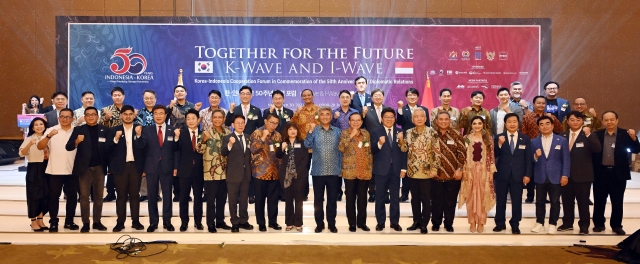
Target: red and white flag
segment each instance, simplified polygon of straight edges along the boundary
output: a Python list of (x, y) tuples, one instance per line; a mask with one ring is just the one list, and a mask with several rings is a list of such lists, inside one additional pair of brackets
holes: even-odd
[(413, 74), (413, 62), (395, 62), (395, 74)]

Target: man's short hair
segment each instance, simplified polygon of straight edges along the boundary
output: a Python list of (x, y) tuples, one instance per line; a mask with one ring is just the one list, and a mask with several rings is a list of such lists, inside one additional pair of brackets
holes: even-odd
[(302, 95), (305, 91), (307, 91), (311, 92), (311, 93), (313, 97), (313, 91), (312, 90), (307, 88), (307, 89), (302, 90), (301, 93), (301, 97)]
[(236, 114), (235, 116), (234, 114), (233, 121), (234, 124), (236, 120), (240, 118), (240, 120), (241, 118), (244, 122), (245, 118), (244, 116), (240, 114)]
[(185, 114), (185, 119), (189, 114), (193, 114), (197, 117), (195, 118), (199, 118), (199, 111), (198, 111), (194, 109), (189, 109)]
[(472, 98), (476, 96), (477, 95), (482, 95), (483, 99), (487, 97), (485, 95), (482, 91), (476, 90), (477, 91), (473, 91), (471, 94), (470, 98)]
[(385, 114), (385, 113), (389, 113), (389, 112), (393, 114), (394, 120), (396, 117), (395, 110), (389, 107), (386, 107), (382, 109), (381, 114), (381, 118), (383, 118)]
[(383, 90), (378, 88), (374, 89), (371, 93), (372, 96), (377, 93), (380, 93), (384, 96), (385, 95)]
[(351, 113), (349, 116), (349, 120), (351, 120), (351, 116), (357, 115), (361, 117), (362, 120), (363, 118), (363, 117), (361, 113), (356, 111), (356, 112)]
[(174, 94), (176, 90), (176, 89), (181, 88), (185, 90), (186, 93), (186, 87), (182, 85), (176, 85), (174, 88)]
[(559, 83), (558, 83), (554, 81), (549, 81), (544, 84), (543, 89), (547, 90), (546, 89), (546, 87), (551, 84), (556, 84), (557, 88), (560, 89), (560, 87)]
[(240, 94), (243, 90), (248, 90), (252, 95), (252, 88), (249, 86), (245, 85), (243, 86), (239, 89)]
[(264, 120), (268, 120), (272, 118), (275, 118), (279, 120), (279, 118), (276, 114), (272, 113), (268, 113), (268, 114), (264, 116)]
[(60, 110), (60, 114), (63, 112), (68, 111), (66, 112), (70, 112), (72, 117), (74, 116), (74, 114), (73, 110), (72, 110), (69, 108), (64, 108)]
[(498, 97), (500, 93), (504, 91), (506, 91), (510, 96), (510, 92), (509, 89), (505, 87), (502, 87), (498, 89), (497, 92)]
[(513, 86), (517, 85), (521, 85), (523, 84), (519, 81), (515, 81), (511, 83), (510, 86), (512, 89), (513, 87)]
[(339, 92), (339, 96), (340, 98), (342, 94), (345, 93), (350, 96), (351, 96), (351, 95), (350, 91), (346, 90), (342, 90)]
[(321, 106), (318, 111), (318, 114), (323, 111), (329, 111), (331, 114), (332, 110), (329, 106)]
[(618, 114), (614, 111), (609, 110), (602, 113), (602, 119), (604, 119), (604, 115), (608, 113), (612, 113), (614, 114), (616, 119), (618, 119)]
[(448, 115), (446, 116), (450, 118), (450, 113), (447, 111), (443, 111), (445, 110), (437, 112), (436, 116), (436, 120), (439, 116), (439, 115), (444, 114)]
[(284, 99), (284, 93), (280, 90), (276, 90), (272, 92), (272, 99), (275, 95), (279, 95), (283, 97)]
[(541, 95), (537, 96), (535, 96), (532, 101), (535, 105), (536, 100), (540, 98), (544, 99), (546, 104), (546, 97), (545, 97)]
[(215, 94), (219, 97), (221, 98), (222, 96), (221, 97), (221, 92), (217, 90), (214, 89), (212, 90), (208, 93), (208, 97), (209, 97), (213, 94)]
[(123, 95), (125, 95), (125, 93), (123, 89), (124, 88), (122, 88), (118, 86), (117, 86), (112, 89), (110, 94), (111, 94), (112, 97), (114, 92), (119, 92)]
[(444, 92), (449, 92), (450, 95), (452, 95), (452, 93), (451, 89), (447, 88), (443, 88), (439, 93), (440, 96), (442, 96)]
[(405, 97), (407, 97), (409, 93), (415, 94), (415, 95), (419, 96), (419, 93), (417, 89), (412, 87), (413, 88), (408, 88), (405, 92)]
[(520, 121), (520, 117), (515, 113), (510, 113), (506, 114), (503, 120), (505, 124), (507, 122), (508, 118), (512, 117), (516, 117), (516, 119), (519, 123)]
[(156, 92), (154, 90), (148, 89), (143, 91), (143, 96), (145, 92), (146, 93), (150, 93), (154, 95), (155, 96), (156, 96)]
[(541, 117), (537, 119), (537, 123), (539, 127), (541, 121), (546, 120), (547, 120), (552, 124), (554, 123), (552, 118), (548, 116), (544, 115), (546, 116), (541, 116)]
[(126, 111), (131, 111), (135, 113), (135, 110), (133, 106), (129, 105), (123, 105), (123, 107), (122, 107), (120, 112), (123, 113)]
[(368, 81), (367, 80), (364, 76), (359, 76), (357, 77), (356, 77), (354, 81), (354, 85), (358, 83), (356, 82), (360, 79), (364, 79), (366, 85)]
[(165, 106), (163, 105), (157, 104), (152, 108), (152, 112), (151, 110), (152, 114), (155, 110), (160, 109), (162, 109), (166, 115), (167, 113), (167, 111)]
[(94, 93), (90, 91), (86, 91), (82, 93), (81, 96), (82, 97), (83, 97), (88, 94), (90, 94), (95, 97)]
[(85, 107), (84, 112), (85, 116), (86, 114), (89, 110), (94, 110), (97, 114), (98, 112), (97, 108), (93, 107), (94, 106), (90, 106), (86, 108)]
[(57, 91), (53, 93), (51, 97), (51, 99), (55, 99), (58, 95), (61, 95), (68, 99), (68, 97), (66, 93), (61, 91)]
[(567, 119), (568, 119), (572, 116), (576, 117), (574, 118), (584, 119), (584, 115), (580, 112), (575, 110), (569, 113), (569, 115), (567, 115)]

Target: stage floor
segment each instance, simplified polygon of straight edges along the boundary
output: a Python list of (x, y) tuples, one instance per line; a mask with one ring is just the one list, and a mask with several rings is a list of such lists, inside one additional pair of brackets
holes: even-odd
[[(191, 219), (189, 229), (185, 232), (168, 232), (160, 229), (153, 233), (131, 230), (129, 218), (124, 230), (119, 233), (110, 232), (116, 222), (115, 202), (104, 203), (102, 223), (109, 228), (107, 232), (93, 231), (85, 234), (60, 228), (60, 232), (56, 234), (32, 232), (26, 214), (26, 206), (24, 172), (19, 172), (17, 168), (24, 163), (21, 159), (16, 164), (0, 166), (0, 224), (0, 242), (7, 242), (17, 244), (100, 244), (113, 243), (121, 236), (127, 234), (145, 241), (164, 240), (172, 240), (182, 244), (219, 244), (223, 243), (242, 244), (295, 244), (318, 245), (456, 245), (460, 246), (477, 245), (507, 246), (511, 245), (560, 246), (567, 246), (575, 244), (596, 245), (615, 245), (626, 237), (614, 235), (608, 225), (606, 231), (583, 236), (577, 234), (577, 218), (572, 232), (565, 232), (554, 235), (530, 233), (530, 229), (535, 223), (535, 204), (523, 204), (523, 219), (520, 224), (522, 235), (512, 235), (510, 229), (497, 233), (493, 233), (495, 209), (490, 212), (485, 230), (483, 234), (469, 233), (465, 207), (457, 209), (453, 233), (445, 232), (443, 226), (439, 232), (433, 232), (429, 225), (429, 234), (423, 235), (416, 231), (405, 231), (412, 224), (410, 203), (400, 203), (400, 224), (405, 230), (401, 232), (390, 231), (388, 218), (384, 230), (380, 232), (374, 231), (376, 223), (373, 203), (369, 203), (367, 209), (367, 224), (373, 231), (366, 232), (359, 229), (354, 233), (349, 232), (344, 202), (338, 202), (337, 234), (330, 233), (326, 228), (323, 233), (314, 234), (315, 222), (313, 216), (313, 191), (310, 192), (309, 201), (304, 203), (304, 232), (268, 230), (260, 233), (255, 222), (254, 205), (249, 205), (250, 222), (255, 228), (251, 231), (241, 230), (239, 234), (220, 229), (216, 234), (196, 230)], [(632, 180), (628, 182), (624, 207), (625, 217), (622, 224), (629, 235), (640, 228), (640, 173), (632, 173)], [(142, 202), (140, 211), (142, 224), (148, 227), (148, 215), (147, 202)], [(178, 203), (173, 203), (173, 224), (177, 229), (180, 224)], [(278, 223), (284, 227), (284, 203), (280, 203)], [(64, 202), (61, 198), (60, 215), (61, 221), (65, 213)], [(77, 206), (75, 223), (81, 225), (79, 206)], [(507, 222), (510, 215), (511, 205), (507, 205)], [(610, 214), (610, 205), (606, 211), (607, 219)], [(226, 223), (230, 224), (227, 211)]]

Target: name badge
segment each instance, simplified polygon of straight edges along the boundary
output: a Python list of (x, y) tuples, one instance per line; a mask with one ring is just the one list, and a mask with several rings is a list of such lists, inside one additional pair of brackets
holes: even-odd
[(565, 112), (563, 111), (566, 111), (567, 108), (566, 107), (562, 107), (561, 110), (561, 111)]
[(269, 148), (271, 152), (275, 151), (274, 146), (275, 145), (269, 145)]
[(523, 150), (526, 149), (526, 145), (519, 145), (519, 147), (518, 148)]
[(452, 116), (451, 115), (450, 120), (454, 120), (455, 122), (456, 118), (457, 117)]
[(446, 144), (447, 142), (447, 145), (454, 145), (454, 141), (452, 140), (447, 140)]
[(294, 146), (294, 148), (301, 148), (301, 144), (299, 143), (295, 143)]
[(612, 143), (611, 146), (611, 148), (615, 148), (615, 143)]
[(290, 121), (290, 118), (288, 118), (284, 119), (288, 122)]
[(480, 117), (484, 119), (486, 119), (486, 116), (482, 115)]
[(174, 137), (170, 136), (172, 137), (167, 137), (167, 141), (174, 141)]
[(106, 138), (102, 137), (99, 137), (98, 140), (100, 142), (106, 142)]
[(578, 142), (577, 144), (576, 142), (576, 147), (584, 147), (584, 143), (582, 142)]
[(590, 125), (591, 124), (591, 120), (585, 120), (584, 123), (584, 125)]
[(360, 142), (358, 144), (358, 148), (362, 148), (363, 144), (364, 143)]
[(369, 107), (371, 106), (371, 103), (366, 103), (366, 106)]
[(560, 144), (559, 146), (558, 144), (555, 148), (556, 150), (560, 150), (561, 148)]

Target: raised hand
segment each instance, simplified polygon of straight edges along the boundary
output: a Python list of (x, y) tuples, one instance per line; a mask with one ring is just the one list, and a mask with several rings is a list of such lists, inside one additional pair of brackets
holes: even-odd
[(269, 109), (269, 112), (272, 113), (273, 113), (275, 109), (275, 105), (272, 104)]
[(351, 138), (355, 137), (360, 131), (358, 130), (360, 129), (352, 129), (349, 136)]
[(47, 135), (50, 137), (52, 137), (58, 134), (59, 130), (58, 132), (58, 129), (54, 129)]
[(403, 140), (403, 132), (399, 132), (397, 135), (397, 139), (400, 141), (401, 140)]
[(309, 131), (310, 133), (313, 132), (316, 126), (316, 124), (315, 123), (311, 123), (310, 126), (310, 130)]
[(105, 120), (109, 121), (111, 119), (113, 114), (112, 111), (105, 111)]
[[(180, 137), (180, 129), (175, 129), (174, 132), (175, 138), (178, 138)], [(177, 139), (173, 139), (175, 140)]]
[(134, 128), (136, 129), (135, 130), (136, 136), (139, 136), (137, 137), (141, 136), (142, 128), (142, 126), (138, 126)]
[(31, 137), (30, 144), (34, 145), (32, 144), (36, 144), (37, 139), (35, 137), (34, 136), (32, 139)]
[(236, 105), (235, 101), (234, 103), (233, 101), (230, 105), (230, 111), (234, 111), (232, 110), (235, 109)]
[(399, 109), (401, 109), (402, 108), (404, 103), (402, 102), (404, 101), (399, 101), (397, 102), (398, 108)]
[(591, 131), (592, 130), (588, 127), (583, 127), (583, 129), (582, 129), (586, 136), (590, 135)]
[(535, 153), (535, 158), (537, 158), (541, 156), (542, 156), (542, 152), (541, 149), (538, 148)]
[(363, 116), (367, 116), (366, 115), (368, 111), (368, 107), (367, 106), (363, 106)]
[(283, 151), (286, 150), (288, 145), (287, 142), (283, 142), (281, 145), (281, 147)]
[(501, 136), (497, 139), (499, 139), (498, 143), (500, 147), (501, 146), (503, 145), (503, 144), (506, 140), (505, 136)]
[(386, 143), (386, 138), (385, 136), (381, 136), (379, 139), (378, 144), (380, 145), (384, 145), (385, 141)]
[(269, 136), (271, 134), (269, 130), (265, 129), (264, 129), (262, 133), (262, 141), (265, 141)]
[(119, 140), (119, 139), (122, 135), (122, 131), (120, 130), (118, 130), (115, 135), (115, 139), (114, 137), (115, 140)]
[(202, 106), (202, 102), (198, 102), (194, 105), (194, 109), (198, 111), (200, 111), (200, 110)]
[(339, 118), (340, 114), (339, 111), (337, 111), (334, 113), (334, 117), (335, 119)]
[(303, 106), (298, 106), (297, 111), (298, 112), (302, 111), (303, 110)]
[(231, 147), (236, 141), (235, 137), (230, 137), (228, 146)]
[(632, 139), (635, 140), (636, 140), (637, 136), (636, 138), (636, 131), (634, 129), (631, 129), (627, 130), (627, 132)]
[(588, 112), (593, 116), (595, 116), (593, 117), (597, 116), (596, 112), (594, 108), (589, 108)]
[(202, 142), (205, 142), (211, 137), (209, 133), (207, 132), (209, 131), (205, 131), (203, 137)]
[(75, 141), (76, 145), (80, 143), (84, 140), (84, 135), (80, 135), (82, 134), (78, 135)]
[(169, 108), (173, 108), (175, 106), (176, 102), (176, 100), (171, 100), (169, 106)]

